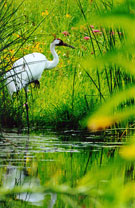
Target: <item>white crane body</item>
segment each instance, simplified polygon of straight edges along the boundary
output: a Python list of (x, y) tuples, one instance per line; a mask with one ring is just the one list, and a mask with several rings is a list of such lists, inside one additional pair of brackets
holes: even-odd
[(59, 39), (56, 39), (51, 43), (50, 48), (51, 52), (53, 56), (53, 60), (52, 61), (48, 61), (46, 57), (43, 54), (35, 52), (31, 54), (26, 55), (18, 60), (14, 63), (12, 69), (5, 73), (4, 79), (6, 80), (6, 85), (10, 94), (12, 98), (12, 96), (14, 92), (17, 92), (23, 88), (26, 90), (27, 90), (29, 84), (33, 82), (38, 82), (41, 77), (42, 74), (45, 69), (51, 69), (57, 66), (58, 62), (59, 62), (59, 58), (55, 50), (55, 46), (61, 45), (68, 46), (72, 48), (75, 48), (65, 43), (63, 43), (63, 41)]
[(47, 63), (47, 59), (46, 58), (43, 54), (39, 53), (31, 53), (33, 54), (29, 54), (21, 58), (14, 63), (12, 69), (6, 73), (4, 77), (6, 80), (6, 84), (11, 97), (14, 92), (17, 92), (23, 88), (25, 88), (27, 89), (29, 83), (34, 82), (32, 81), (38, 80), (40, 79), (43, 72), (46, 67)]

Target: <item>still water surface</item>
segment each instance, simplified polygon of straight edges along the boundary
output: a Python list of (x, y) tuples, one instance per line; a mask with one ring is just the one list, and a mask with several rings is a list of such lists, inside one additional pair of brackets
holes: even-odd
[[(1, 185), (6, 188), (11, 189), (16, 186), (26, 184), (30, 186), (34, 184), (38, 186), (46, 184), (55, 178), (60, 178), (58, 183), (63, 184), (69, 184), (72, 188), (76, 185), (78, 180), (85, 175), (86, 175), (89, 170), (94, 167), (107, 167), (109, 159), (111, 161), (114, 157), (115, 153), (121, 144), (115, 137), (111, 132), (101, 135), (90, 134), (89, 132), (80, 130), (76, 131), (72, 130), (62, 130), (58, 132), (53, 131), (48, 129), (39, 133), (29, 135), (21, 135), (14, 132), (4, 132), (2, 137), (0, 140), (0, 175)], [(60, 194), (53, 192), (48, 192), (46, 193), (31, 193), (33, 194), (23, 193), (19, 194), (13, 197), (9, 197), (9, 198), (0, 202), (0, 207), (45, 207), (49, 208), (58, 207), (66, 207), (66, 205), (62, 202), (60, 198)], [(87, 208), (87, 205), (83, 206)]]

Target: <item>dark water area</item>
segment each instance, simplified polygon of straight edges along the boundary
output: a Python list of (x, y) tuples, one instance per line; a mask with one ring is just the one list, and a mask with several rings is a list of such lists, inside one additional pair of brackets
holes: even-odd
[[(97, 168), (105, 167), (109, 167), (110, 163), (115, 160), (115, 156), (118, 155), (118, 148), (126, 142), (124, 141), (120, 141), (111, 131), (101, 134), (88, 133), (88, 131), (80, 130), (62, 130), (58, 132), (47, 129), (49, 130), (40, 131), (29, 135), (23, 134), (18, 134), (13, 131), (11, 132), (4, 131), (0, 140), (0, 182), (1, 186), (0, 197), (1, 195), (0, 207), (46, 207), (50, 208), (57, 207), (78, 207), (72, 203), (70, 205), (66, 205), (67, 202), (59, 191), (50, 191), (52, 190), (42, 193), (31, 193), (25, 192), (11, 195), (4, 197), (4, 190), (11, 190), (15, 187), (25, 186), (31, 188), (43, 186), (49, 183), (49, 184), (53, 186), (53, 179), (56, 184), (66, 184), (72, 188), (76, 186), (79, 180), (89, 173), (94, 167), (96, 172)], [(79, 207), (89, 207), (87, 200), (80, 203)]]

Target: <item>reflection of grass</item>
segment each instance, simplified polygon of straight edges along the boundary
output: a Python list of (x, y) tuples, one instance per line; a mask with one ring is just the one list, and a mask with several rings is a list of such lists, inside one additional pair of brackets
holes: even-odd
[[(5, 203), (1, 202), (1, 207), (5, 207), (5, 204), (11, 207), (23, 206), (27, 207), (32, 206), (28, 203), (24, 203), (17, 198), (16, 195), (19, 196), (24, 193), (27, 193), (27, 196), (31, 195), (34, 193), (46, 194), (53, 193), (57, 193), (57, 199), (55, 203), (55, 207), (93, 207), (98, 208), (102, 207), (106, 208), (110, 207), (114, 208), (115, 207), (119, 208), (123, 207), (127, 208), (130, 207), (134, 207), (135, 192), (134, 191), (134, 171), (133, 164), (129, 162), (125, 161), (119, 157), (118, 152), (115, 148), (110, 149), (104, 148), (101, 152), (91, 150), (90, 152), (86, 151), (80, 153), (60, 153), (56, 152), (52, 154), (53, 153), (46, 153), (42, 152), (34, 154), (36, 159), (31, 157), (26, 160), (25, 172), (22, 171), (18, 176), (14, 174), (10, 174), (6, 176), (9, 179), (5, 182), (3, 179), (1, 184), (5, 184), (0, 188), (0, 192), (1, 198)], [(14, 180), (19, 183), (9, 189), (8, 186), (10, 186), (10, 182)], [(45, 197), (43, 204), (47, 203), (48, 198)], [(84, 164), (86, 165), (87, 170), (86, 172)], [(3, 169), (3, 176), (6, 169)], [(23, 177), (27, 171), (27, 176)], [(50, 165), (48, 165), (48, 160), (50, 161)], [(23, 200), (28, 200), (29, 196), (28, 198)]]

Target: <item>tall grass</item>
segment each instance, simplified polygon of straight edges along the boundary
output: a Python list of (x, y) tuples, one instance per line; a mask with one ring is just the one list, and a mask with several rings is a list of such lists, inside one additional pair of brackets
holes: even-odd
[(16, 60), (15, 55), (23, 41), (23, 35), (20, 39), (18, 33), (23, 27), (23, 17), (16, 17), (16, 14), (21, 5), (21, 4), (15, 8), (14, 9), (11, 1), (7, 2), (8, 1), (0, 1), (0, 21), (1, 27), (0, 50), (0, 54), (1, 58), (0, 65), (0, 75), (1, 73), (0, 80), (0, 90), (1, 88), (0, 95), (1, 93), (0, 103), (1, 109), (0, 114), (1, 120), (1, 124), (5, 123), (9, 123), (10, 125), (10, 114), (12, 107), (12, 103), (9, 102), (9, 99), (7, 99), (7, 95), (5, 87), (4, 79), (3, 77), (5, 72), (10, 69), (14, 61)]
[[(131, 54), (133, 50), (129, 45), (134, 45), (128, 40), (132, 38), (132, 27), (126, 26), (126, 22), (122, 22), (123, 14), (127, 21), (129, 21), (129, 17), (133, 18), (133, 14), (130, 15), (129, 6), (127, 2), (119, 3), (111, 1), (92, 1), (92, 2), (76, 0), (76, 2), (69, 0), (67, 2), (59, 1), (40, 1), (38, 5), (36, 0), (33, 2), (29, 0), (18, 7), (20, 0), (13, 2), (13, 5), (8, 7), (10, 11), (16, 11), (13, 19), (11, 25), (17, 21), (15, 30), (9, 35), (11, 40), (15, 40), (14, 50), (12, 45), (8, 45), (8, 52), (10, 55), (10, 62), (6, 61), (8, 68), (4, 67), (4, 71), (8, 70), (12, 65), (15, 60), (29, 53), (35, 52), (40, 52), (46, 55), (48, 59), (52, 59), (49, 48), (49, 45), (55, 36), (62, 39), (66, 42), (72, 43), (77, 49), (73, 51), (66, 48), (61, 48), (57, 49), (60, 58), (60, 62), (56, 68), (50, 71), (45, 71), (41, 79), (41, 88), (37, 90), (31, 85), (28, 93), (29, 111), (29, 115), (31, 126), (50, 125), (62, 125), (67, 123), (73, 126), (79, 125), (80, 120), (87, 115), (97, 109), (97, 106), (107, 100), (112, 94), (120, 89), (125, 89), (128, 84), (134, 83), (134, 70), (132, 70), (132, 65), (130, 61), (133, 55)], [(26, 126), (25, 97), (23, 90), (11, 100), (5, 88), (1, 90), (1, 104), (2, 102), (1, 124), (8, 126)], [(24, 20), (24, 24), (23, 28), (19, 28), (19, 21), (22, 14)], [(123, 59), (122, 53), (126, 55), (129, 50), (130, 59)], [(37, 26), (39, 26), (33, 35), (33, 32)], [(43, 18), (46, 20), (39, 25)], [(119, 16), (120, 22), (116, 23)], [(4, 65), (5, 58), (2, 62)], [(5, 11), (5, 6), (2, 10)], [(19, 8), (17, 10), (13, 8)]]
[[(41, 125), (49, 123), (57, 123), (65, 121), (75, 121), (75, 123), (79, 116), (80, 119), (84, 113), (85, 114), (87, 106), (86, 105), (86, 95), (83, 95), (81, 91), (84, 87), (84, 81), (81, 75), (83, 72), (77, 67), (76, 66), (76, 57), (80, 50), (74, 54), (71, 50), (64, 49), (60, 55), (61, 61), (58, 67), (55, 71), (45, 72), (43, 76), (47, 76), (41, 80), (41, 88), (38, 93), (38, 90), (33, 90), (33, 86), (29, 88), (30, 92), (28, 98), (29, 98), (30, 114), (30, 121), (37, 125)], [(62, 3), (55, 4), (55, 3), (50, 6), (50, 4), (44, 4), (44, 9), (43, 7), (35, 17), (35, 13), (37, 12), (36, 1), (34, 5), (30, 0), (28, 5), (33, 5), (33, 13), (29, 16), (29, 7), (26, 7), (25, 6), (25, 1), (21, 8), (25, 7), (25, 19), (27, 23), (32, 23), (32, 26), (37, 24), (37, 20), (38, 21), (46, 17), (46, 25), (42, 24), (38, 32), (33, 40), (33, 42), (29, 42), (21, 47), (18, 54), (15, 55), (16, 59), (26, 54), (34, 51), (41, 52), (47, 54), (47, 58), (51, 59), (52, 58), (49, 51), (49, 45), (53, 38), (53, 35), (50, 39), (50, 35), (56, 34), (56, 36), (62, 38), (67, 39), (66, 42), (70, 42), (72, 38), (72, 44), (77, 39), (77, 35), (76, 28), (72, 28), (73, 25), (77, 23), (80, 19), (79, 12), (79, 7), (72, 7), (73, 3), (69, 4)], [(3, 124), (8, 125), (10, 124), (20, 126), (26, 123), (25, 114), (25, 110), (23, 106), (24, 102), (24, 94), (22, 90), (18, 96), (14, 96), (14, 100), (12, 102), (8, 96), (6, 100), (10, 105), (9, 107), (7, 104), (3, 107), (7, 109), (8, 112), (4, 112), (4, 118), (8, 117)], [(80, 83), (75, 84), (77, 80), (80, 80), (83, 84), (79, 91), (80, 92), (76, 92), (78, 87)], [(64, 30), (68, 30), (70, 35), (65, 38), (63, 32)], [(21, 12), (19, 9), (15, 16), (19, 16)], [(76, 80), (74, 77), (74, 70), (76, 68)], [(54, 7), (55, 12), (53, 15), (51, 12)], [(37, 94), (38, 94), (40, 99), (36, 100)], [(76, 16), (71, 15), (75, 11)], [(62, 23), (63, 16), (65, 24)], [(46, 87), (43, 85), (47, 85), (47, 91), (45, 91)], [(59, 9), (63, 6), (63, 10)], [(30, 93), (32, 89), (33, 94)], [(14, 5), (18, 4), (17, 1)], [(61, 80), (65, 80), (62, 83)], [(40, 36), (40, 41), (38, 40)], [(68, 84), (70, 86), (67, 88)], [(11, 122), (9, 122), (11, 117)], [(78, 11), (76, 12), (76, 8)], [(55, 93), (51, 92), (55, 91)], [(78, 42), (79, 45), (79, 39)]]
[[(109, 92), (112, 96), (109, 101), (104, 103), (101, 107), (89, 121), (89, 127), (96, 129), (105, 128), (110, 126), (121, 121), (129, 119), (134, 117), (134, 92), (133, 94), (134, 88), (134, 57), (134, 38), (133, 36), (134, 14), (129, 11), (134, 10), (135, 5), (133, 1), (123, 1), (120, 3), (115, 2), (113, 6), (108, 10), (101, 9), (93, 18), (88, 16), (88, 23), (90, 18), (97, 23), (95, 24), (99, 24), (102, 29), (103, 41), (107, 47), (105, 53), (101, 56), (99, 56), (94, 59), (88, 55), (82, 62), (85, 67), (89, 68), (90, 72), (92, 68), (98, 69), (100, 75), (105, 72), (106, 79)], [(115, 92), (114, 96), (111, 94)]]
[[(0, 111), (1, 125), (4, 126), (13, 126), (15, 125), (21, 128), (26, 124), (23, 124), (23, 117), (27, 117), (25, 115), (24, 102), (25, 104), (25, 96), (23, 92), (19, 94), (19, 95), (12, 99), (11, 98), (8, 94), (6, 87), (4, 75), (7, 71), (11, 70), (13, 64), (19, 57), (24, 55), (24, 47), (28, 47), (27, 45), (34, 41), (35, 38), (33, 34), (35, 31), (46, 18), (47, 17), (43, 17), (37, 25), (33, 27), (31, 27), (29, 22), (25, 15), (23, 14), (18, 15), (19, 12), (24, 2), (19, 2), (16, 6), (15, 2), (9, 1), (1, 1), (0, 4), (0, 9), (1, 13), (0, 20), (1, 26), (0, 53), (1, 57), (0, 68), (1, 73), (0, 84), (1, 96), (0, 94), (1, 112)], [(32, 92), (31, 90), (31, 94), (32, 96)]]

